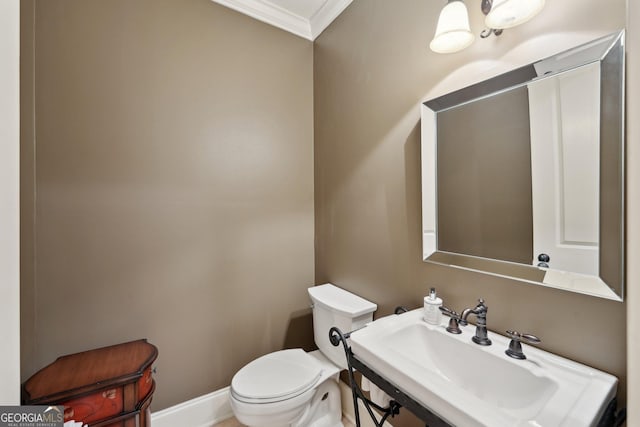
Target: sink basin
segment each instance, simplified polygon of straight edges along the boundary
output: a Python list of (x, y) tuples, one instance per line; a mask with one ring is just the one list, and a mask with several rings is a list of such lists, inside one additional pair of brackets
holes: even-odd
[(475, 325), (462, 326), (463, 334), (455, 335), (445, 331), (449, 319), (444, 317), (441, 325), (432, 326), (422, 320), (422, 308), (400, 315), (392, 315), (372, 322), (366, 327), (351, 334), (351, 348), (356, 357), (448, 423), (459, 427), (476, 426), (499, 427), (529, 426), (533, 427), (552, 426), (573, 427), (597, 425), (608, 404), (615, 396), (617, 381), (616, 377), (539, 349), (522, 344), (527, 360), (517, 360), (505, 355), (510, 339), (490, 332), (493, 345), (485, 347), (472, 343), (471, 338), (475, 332)]

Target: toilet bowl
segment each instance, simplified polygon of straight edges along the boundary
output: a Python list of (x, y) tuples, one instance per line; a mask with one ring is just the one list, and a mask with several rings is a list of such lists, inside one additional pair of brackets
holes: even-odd
[(309, 288), (309, 294), (313, 302), (314, 339), (320, 350), (307, 353), (301, 349), (290, 349), (278, 351), (261, 356), (240, 369), (232, 379), (229, 398), (234, 415), (241, 423), (251, 427), (343, 427), (338, 379), (339, 372), (347, 366), (343, 348), (332, 346), (329, 340), (329, 330), (333, 325), (346, 332), (362, 327), (371, 320), (377, 305), (330, 284)]

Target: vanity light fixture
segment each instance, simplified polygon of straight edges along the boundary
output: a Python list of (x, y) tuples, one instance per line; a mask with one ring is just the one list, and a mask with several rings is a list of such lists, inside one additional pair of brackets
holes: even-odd
[(448, 0), (448, 2), (439, 15), (436, 32), (434, 37), (430, 44), (430, 49), (437, 53), (452, 53), (463, 49), (470, 45), (474, 41), (475, 37), (470, 29), (467, 7), (462, 0)]
[[(430, 49), (437, 53), (451, 53), (459, 51), (469, 46), (474, 41), (475, 37), (470, 29), (468, 12), (463, 0), (448, 0), (439, 17), (435, 35), (430, 44)], [(513, 27), (528, 21), (541, 11), (545, 4), (545, 0), (481, 0), (481, 10), (485, 16), (485, 24), (487, 28), (480, 33), (480, 38), (485, 38), (493, 34), (497, 36), (501, 34), (504, 29)]]

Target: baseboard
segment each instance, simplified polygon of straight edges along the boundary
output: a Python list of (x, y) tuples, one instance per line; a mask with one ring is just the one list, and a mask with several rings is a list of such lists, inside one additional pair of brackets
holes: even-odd
[(189, 427), (210, 427), (233, 416), (228, 397), (229, 391), (229, 387), (227, 387), (190, 400), (151, 414), (151, 419), (153, 427), (174, 427), (178, 426)]
[[(355, 418), (355, 412), (354, 410), (352, 392), (350, 386), (340, 380), (339, 383), (341, 394), (342, 409), (343, 417), (347, 419), (351, 424), (356, 425)], [(370, 417), (363, 403), (359, 400), (359, 405), (360, 423), (361, 427), (376, 427), (376, 425)], [(387, 421), (385, 420), (384, 427), (394, 427)]]
[[(152, 427), (211, 427), (218, 423), (231, 418), (233, 414), (228, 399), (229, 387), (227, 387), (151, 414)], [(339, 381), (341, 396), (343, 416), (350, 422), (355, 425), (355, 412), (353, 406), (351, 390), (349, 386), (343, 382)], [(361, 416), (361, 427), (376, 427), (368, 415), (365, 406), (360, 402), (359, 409)], [(393, 427), (390, 423), (385, 422), (384, 427)]]

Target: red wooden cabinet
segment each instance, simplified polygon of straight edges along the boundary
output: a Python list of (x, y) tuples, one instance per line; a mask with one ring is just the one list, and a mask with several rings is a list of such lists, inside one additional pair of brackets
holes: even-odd
[(151, 366), (158, 354), (157, 348), (144, 339), (60, 357), (54, 362), (39, 371), (26, 381), (23, 386), (23, 405), (65, 405), (65, 421), (72, 420), (81, 421), (92, 427), (150, 427), (150, 415), (149, 408), (155, 388)]

